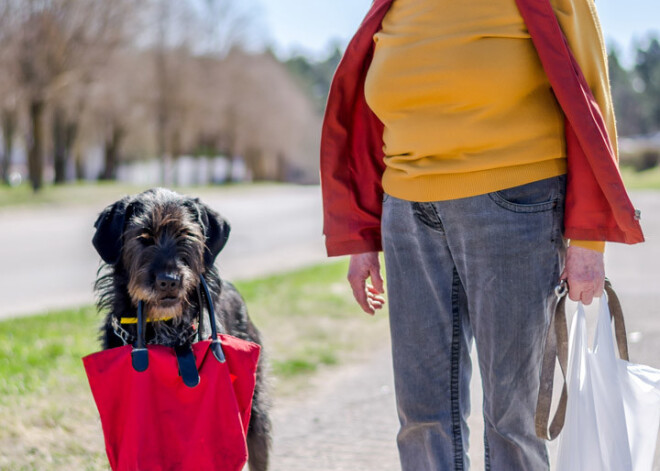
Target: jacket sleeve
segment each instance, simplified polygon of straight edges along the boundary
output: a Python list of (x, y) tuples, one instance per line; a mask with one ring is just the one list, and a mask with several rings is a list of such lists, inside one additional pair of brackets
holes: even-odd
[(373, 36), (379, 28), (383, 18), (392, 0), (376, 0), (357, 33), (349, 44), (334, 76), (330, 91), (322, 130), (320, 163), (324, 218), (323, 232), (326, 238), (326, 248), (329, 256), (343, 255), (381, 250), (380, 222), (382, 209), (382, 188), (381, 181), (384, 168), (382, 135), (383, 125), (367, 105), (364, 95), (364, 84), (374, 49)]

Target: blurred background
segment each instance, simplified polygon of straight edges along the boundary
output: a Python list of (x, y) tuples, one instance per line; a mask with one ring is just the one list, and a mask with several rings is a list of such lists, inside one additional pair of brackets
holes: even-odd
[[(3, 182), (12, 186), (28, 183), (37, 191), (45, 184), (79, 181), (114, 180), (138, 184), (186, 185), (264, 180), (309, 183), (318, 182), (317, 152), (320, 122), (330, 80), (345, 45), (368, 7), (369, 1), (299, 2), (292, 0), (105, 0), (1, 0), (0, 5), (0, 169)], [(624, 162), (641, 169), (656, 165), (660, 117), (660, 45), (654, 29), (660, 13), (652, 0), (624, 3), (611, 0), (598, 2), (610, 51), (610, 66), (620, 130)]]
[[(100, 262), (90, 243), (97, 213), (120, 197), (160, 184), (201, 198), (231, 221), (232, 235), (218, 262), (222, 276), (236, 281), (265, 337), (274, 376), (275, 470), (398, 470), (395, 441), (397, 427), (390, 364), (386, 314), (367, 319), (355, 305), (345, 278), (346, 260), (327, 261), (323, 247), (318, 162), (321, 123), (331, 78), (347, 44), (372, 2), (367, 0), (0, 0), (0, 470), (106, 470), (102, 432), (79, 358), (99, 348), (96, 338), (100, 317), (93, 305), (93, 284)], [(655, 262), (660, 256), (660, 8), (658, 0), (598, 0), (597, 5), (608, 46), (610, 73), (620, 136), (622, 172), (637, 207), (641, 208), (647, 243), (635, 247), (607, 246), (607, 270), (627, 308), (632, 359), (660, 368), (659, 272)], [(476, 374), (473, 385), (473, 410), (479, 411), (479, 382)], [(473, 469), (484, 469), (478, 442), (473, 455)], [(472, 414), (473, 437), (481, 437), (478, 414)]]

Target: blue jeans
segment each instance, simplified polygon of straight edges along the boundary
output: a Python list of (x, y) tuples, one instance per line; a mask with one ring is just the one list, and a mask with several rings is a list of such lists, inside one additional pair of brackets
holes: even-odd
[(469, 470), (467, 417), (470, 410), (471, 345), (475, 339), (483, 386), (484, 405), (486, 469), (496, 471), (535, 471), (549, 469), (546, 444), (535, 436), (534, 417), (544, 336), (555, 301), (553, 290), (559, 279), (565, 252), (562, 229), (565, 188), (565, 175), (497, 192), (461, 199), (425, 203), (405, 201), (385, 194), (383, 205), (382, 233), (385, 256), (397, 404), (401, 427), (397, 438), (403, 471)]

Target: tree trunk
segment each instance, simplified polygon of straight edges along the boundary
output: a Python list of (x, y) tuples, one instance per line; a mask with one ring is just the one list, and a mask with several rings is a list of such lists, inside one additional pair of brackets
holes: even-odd
[(43, 126), (44, 102), (39, 99), (33, 99), (30, 104), (30, 125), (31, 135), (30, 144), (28, 152), (28, 167), (29, 177), (34, 192), (38, 192), (43, 187), (43, 169), (44, 165), (43, 156)]
[(13, 149), (13, 141), (16, 125), (16, 112), (13, 110), (3, 110), (2, 115), (3, 151), (3, 158), (0, 164), (2, 171), (1, 178), (4, 183), (9, 184), (11, 160)]
[(54, 172), (55, 170), (54, 181), (55, 184), (61, 184), (66, 182), (67, 157), (66, 126), (66, 119), (64, 111), (61, 108), (57, 107), (53, 116), (53, 134), (54, 156)]
[(78, 159), (74, 159), (74, 147), (78, 132), (78, 123), (75, 119), (73, 120), (67, 120), (65, 127), (64, 139), (65, 145), (65, 153), (67, 165), (73, 158), (75, 167), (75, 178), (78, 179), (79, 164)]
[(84, 160), (80, 151), (81, 150), (76, 150), (74, 156), (75, 156), (74, 160), (75, 164), (75, 178), (77, 181), (81, 181), (85, 179), (85, 173)]
[(104, 169), (100, 177), (101, 180), (115, 180), (120, 146), (123, 139), (124, 133), (123, 129), (119, 126), (113, 126), (110, 137), (106, 140), (104, 154)]

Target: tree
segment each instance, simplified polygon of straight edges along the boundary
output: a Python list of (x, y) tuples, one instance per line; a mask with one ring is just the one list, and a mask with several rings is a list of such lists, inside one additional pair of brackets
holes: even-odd
[(319, 112), (324, 113), (327, 98), (334, 73), (342, 56), (341, 48), (337, 45), (333, 46), (331, 54), (325, 60), (318, 62), (310, 61), (306, 56), (296, 56), (286, 61), (285, 64), (294, 77), (298, 80), (315, 102)]
[(651, 37), (648, 46), (644, 49), (637, 49), (636, 65), (634, 69), (637, 76), (642, 82), (643, 93), (644, 97), (642, 110), (648, 120), (648, 127), (645, 132), (657, 131), (660, 130), (660, 43), (657, 37)]
[(29, 116), (28, 151), (29, 176), (34, 190), (38, 191), (43, 183), (43, 173), (45, 142), (45, 114), (49, 104), (55, 104), (53, 115), (53, 136), (56, 147), (56, 181), (63, 181), (62, 171), (66, 166), (61, 159), (66, 159), (78, 126), (76, 119), (80, 114), (81, 101), (71, 110), (64, 108), (62, 96), (72, 93), (73, 88), (77, 92), (88, 83), (86, 79), (90, 68), (103, 61), (103, 56), (121, 40), (129, 0), (105, 0), (101, 2), (93, 0), (4, 0), (5, 4), (13, 7), (16, 11), (13, 34), (15, 45), (15, 58)]
[(126, 48), (113, 54), (103, 68), (99, 69), (89, 95), (89, 121), (92, 127), (86, 130), (88, 134), (92, 134), (95, 141), (100, 141), (103, 149), (103, 166), (99, 178), (103, 180), (111, 180), (116, 178), (117, 169), (122, 158), (125, 141), (133, 134), (138, 140), (153, 132), (148, 125), (151, 119), (149, 96), (152, 80), (151, 55)]
[(641, 101), (641, 94), (635, 90), (633, 84), (634, 74), (624, 68), (621, 64), (619, 58), (619, 53), (616, 47), (611, 47), (608, 56), (608, 62), (610, 79), (612, 86), (612, 94), (613, 102), (617, 118), (617, 130), (620, 135), (625, 136), (638, 134), (644, 130), (646, 126), (643, 117), (640, 113)]
[(15, 64), (12, 58), (12, 40), (10, 32), (14, 16), (14, 5), (6, 2), (0, 4), (0, 128), (2, 132), (3, 146), (0, 161), (0, 177), (3, 183), (9, 183), (9, 173), (13, 148), (14, 138), (17, 132), (18, 122), (19, 101), (20, 97)]

